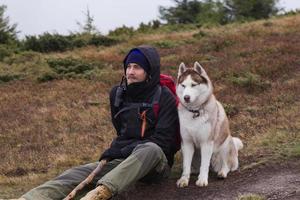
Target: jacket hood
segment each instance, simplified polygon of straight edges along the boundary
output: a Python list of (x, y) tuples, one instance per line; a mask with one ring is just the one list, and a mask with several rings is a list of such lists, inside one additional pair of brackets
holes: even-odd
[(130, 50), (123, 61), (124, 71), (124, 75), (126, 72), (126, 67), (125, 63), (130, 52), (134, 50), (138, 50), (142, 52), (144, 54), (148, 61), (150, 65), (150, 74), (148, 74), (150, 77), (150, 79), (154, 79), (153, 81), (157, 84), (159, 83), (160, 69), (160, 57), (156, 49), (153, 47), (146, 45), (141, 45), (143, 46), (139, 46)]
[(147, 45), (143, 45), (132, 49), (129, 52), (126, 56), (124, 60), (123, 59), (124, 75), (126, 72), (126, 67), (125, 63), (127, 58), (131, 51), (136, 50), (138, 50), (144, 54), (148, 61), (150, 66), (150, 72), (149, 72), (147, 80), (143, 82), (137, 83), (133, 83), (128, 86), (126, 85), (128, 92), (129, 96), (133, 96), (137, 98), (140, 96), (146, 96), (144, 97), (150, 96), (146, 94), (151, 94), (156, 91), (156, 86), (159, 84), (160, 80), (160, 57), (156, 49), (153, 47)]

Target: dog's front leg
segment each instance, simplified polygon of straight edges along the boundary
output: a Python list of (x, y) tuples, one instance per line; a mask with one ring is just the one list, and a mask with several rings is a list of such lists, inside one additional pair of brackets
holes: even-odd
[(190, 174), (191, 170), (191, 164), (194, 152), (194, 147), (192, 142), (185, 142), (183, 141), (181, 146), (183, 158), (183, 172), (181, 177), (177, 182), (177, 186), (180, 187), (187, 187), (189, 183)]
[(213, 150), (213, 142), (211, 141), (204, 143), (201, 146), (201, 160), (200, 173), (198, 177), (198, 180), (196, 181), (196, 185), (200, 187), (209, 185), (208, 184), (208, 177), (210, 162), (212, 156)]

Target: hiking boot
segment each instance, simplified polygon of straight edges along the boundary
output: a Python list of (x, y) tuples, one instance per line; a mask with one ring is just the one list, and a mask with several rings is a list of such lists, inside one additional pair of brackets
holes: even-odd
[(112, 196), (112, 194), (108, 187), (105, 186), (105, 185), (101, 185), (97, 187), (93, 190), (88, 193), (87, 194), (87, 195), (80, 199), (83, 200), (107, 200), (111, 198)]

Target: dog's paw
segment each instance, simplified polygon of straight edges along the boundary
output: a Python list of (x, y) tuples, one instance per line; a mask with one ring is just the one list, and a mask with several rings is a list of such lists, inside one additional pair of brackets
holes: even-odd
[(222, 178), (226, 178), (229, 171), (230, 171), (229, 168), (225, 167), (224, 167), (218, 172), (218, 176)]
[(208, 181), (207, 178), (198, 178), (197, 182), (196, 180), (196, 185), (200, 187), (203, 187), (208, 185)]
[(224, 171), (220, 171), (219, 173), (218, 171), (218, 176), (221, 178), (226, 178), (227, 177), (227, 173)]
[(183, 176), (179, 179), (178, 179), (176, 184), (178, 185), (176, 186), (180, 188), (187, 187), (189, 183), (189, 178), (188, 178), (184, 176)]

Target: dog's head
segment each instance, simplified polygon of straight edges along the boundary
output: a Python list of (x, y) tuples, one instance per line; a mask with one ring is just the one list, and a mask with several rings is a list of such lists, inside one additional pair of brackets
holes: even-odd
[(211, 96), (213, 89), (211, 82), (206, 72), (201, 65), (197, 62), (195, 62), (193, 68), (187, 68), (183, 62), (179, 66), (177, 81), (177, 89), (176, 87), (178, 97), (180, 98), (180, 102), (187, 106), (192, 107), (196, 107), (203, 104)]

